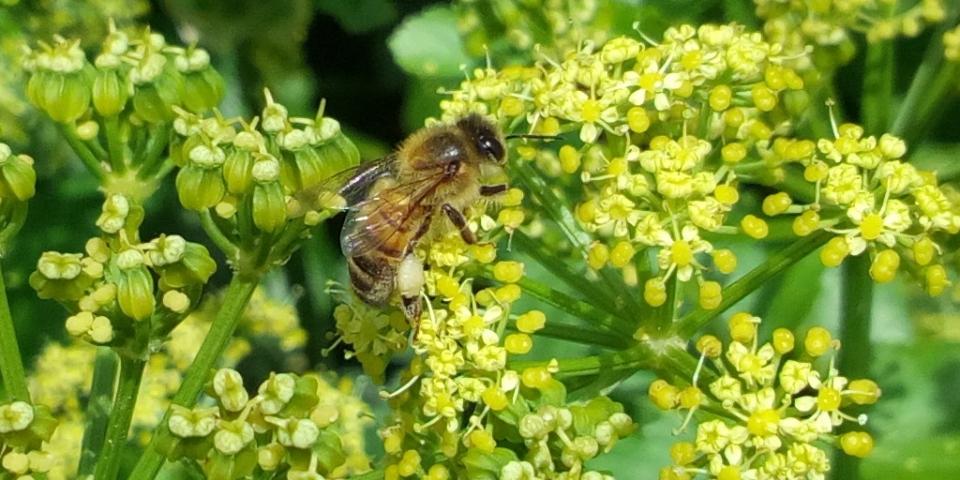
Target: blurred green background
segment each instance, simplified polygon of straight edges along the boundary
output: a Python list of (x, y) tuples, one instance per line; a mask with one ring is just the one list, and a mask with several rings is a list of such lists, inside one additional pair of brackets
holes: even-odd
[[(227, 116), (257, 113), (265, 86), (296, 115), (311, 115), (321, 96), (367, 158), (379, 157), (438, 110), (438, 87), (455, 87), (463, 77), (462, 66), (480, 65), (485, 59), (472, 53), (458, 32), (456, 5), (425, 0), (235, 0), (0, 0), (0, 139), (35, 157), (40, 178), (29, 220), (5, 262), (12, 306), (23, 353), (28, 365), (45, 342), (65, 340), (64, 311), (53, 302), (40, 301), (25, 282), (42, 250), (78, 251), (92, 234), (102, 199), (93, 182), (41, 118), (22, 101), (22, 79), (16, 67), (20, 43), (44, 39), (56, 32), (85, 39), (85, 45), (95, 46), (111, 16), (124, 24), (143, 23), (183, 43), (195, 42), (209, 50), (227, 82), (227, 97), (222, 108)], [(950, 295), (931, 301), (914, 287), (896, 282), (878, 287), (875, 297), (873, 338), (875, 357), (872, 373), (885, 392), (872, 414), (871, 427), (879, 440), (876, 451), (864, 464), (863, 479), (960, 478), (960, 316)], [(342, 277), (335, 221), (268, 283), (273, 296), (297, 304), (310, 338), (307, 354), (312, 365), (335, 370), (356, 369), (339, 355), (322, 356), (319, 351), (329, 343), (331, 300), (323, 291), (325, 280)], [(749, 309), (763, 318), (766, 333), (779, 326), (794, 328), (822, 324), (836, 331), (839, 302), (838, 272), (825, 269), (812, 255), (732, 311)], [(646, 399), (647, 375), (635, 375), (610, 394), (625, 404), (642, 428), (594, 466), (620, 472), (643, 472), (632, 478), (646, 478), (668, 462), (668, 446), (677, 440), (670, 432), (681, 423), (679, 417), (658, 413)], [(655, 37), (671, 24), (735, 21), (757, 28), (751, 2), (734, 0), (612, 0), (608, 31), (628, 33), (636, 20), (645, 34)], [(205, 238), (194, 217), (179, 208), (170, 182), (155, 196), (142, 231), (145, 239), (161, 232), (178, 233), (197, 242)], [(942, 178), (955, 179), (960, 171), (957, 124), (943, 120), (913, 159), (920, 166), (939, 170)], [(841, 112), (858, 112), (863, 68), (862, 53), (837, 75)], [(930, 34), (897, 43), (898, 88), (907, 88)], [(266, 356), (247, 366), (255, 377), (282, 366), (282, 360)], [(578, 354), (576, 347), (539, 342), (537, 356)], [(735, 246), (746, 265), (766, 256), (756, 244)], [(517, 53), (491, 47), (495, 66), (514, 62)], [(221, 268), (214, 282), (223, 285), (227, 279), (227, 268)], [(958, 112), (955, 102), (941, 106), (944, 112)], [(528, 274), (545, 278), (549, 273), (534, 271)]]

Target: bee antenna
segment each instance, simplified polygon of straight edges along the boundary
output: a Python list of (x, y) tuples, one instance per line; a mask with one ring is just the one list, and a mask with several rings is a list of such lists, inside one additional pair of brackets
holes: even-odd
[(505, 136), (506, 140), (516, 139), (517, 138), (538, 140), (547, 142), (556, 140), (560, 138), (558, 135), (548, 135), (526, 134), (510, 134)]

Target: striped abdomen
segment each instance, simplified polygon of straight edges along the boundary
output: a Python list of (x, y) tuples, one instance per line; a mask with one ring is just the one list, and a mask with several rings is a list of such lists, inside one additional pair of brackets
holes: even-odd
[(355, 293), (365, 302), (372, 305), (382, 306), (387, 304), (394, 288), (396, 272), (396, 261), (391, 258), (382, 256), (379, 252), (374, 251), (369, 253), (347, 258), (347, 262), (351, 284)]

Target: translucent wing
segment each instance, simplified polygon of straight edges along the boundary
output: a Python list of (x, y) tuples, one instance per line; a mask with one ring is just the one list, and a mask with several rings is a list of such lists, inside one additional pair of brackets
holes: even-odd
[[(444, 179), (443, 167), (419, 172), (418, 178), (395, 184), (392, 177), (384, 176), (378, 180), (383, 183), (372, 186), (363, 200), (350, 205), (341, 236), (341, 248), (345, 256), (359, 256), (374, 250), (395, 239), (397, 235), (407, 234), (411, 238), (415, 238), (418, 230), (429, 221), (431, 207), (423, 204), (424, 199), (430, 195)], [(399, 256), (402, 252), (394, 252)]]
[(319, 184), (294, 195), (300, 207), (301, 213), (308, 210), (318, 210), (332, 209), (347, 210), (363, 202), (369, 189), (377, 180), (387, 177), (393, 176), (396, 170), (396, 156), (392, 154), (373, 161), (368, 162), (343, 170), (329, 177)]

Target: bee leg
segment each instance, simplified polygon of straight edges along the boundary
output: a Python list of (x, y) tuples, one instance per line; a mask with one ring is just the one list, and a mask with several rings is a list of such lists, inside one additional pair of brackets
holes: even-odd
[(505, 192), (508, 188), (508, 184), (494, 184), (492, 185), (482, 185), (480, 188), (480, 194), (483, 196), (493, 196)]
[(461, 212), (451, 205), (449, 204), (444, 204), (441, 208), (450, 219), (456, 228), (457, 227), (464, 242), (468, 244), (472, 244), (476, 243), (476, 236), (468, 227), (466, 219)]
[(422, 310), (420, 296), (424, 281), (423, 265), (421, 260), (412, 253), (409, 253), (401, 262), (397, 270), (397, 285), (401, 298), (403, 311), (408, 320), (412, 322), (415, 328), (419, 321)]

